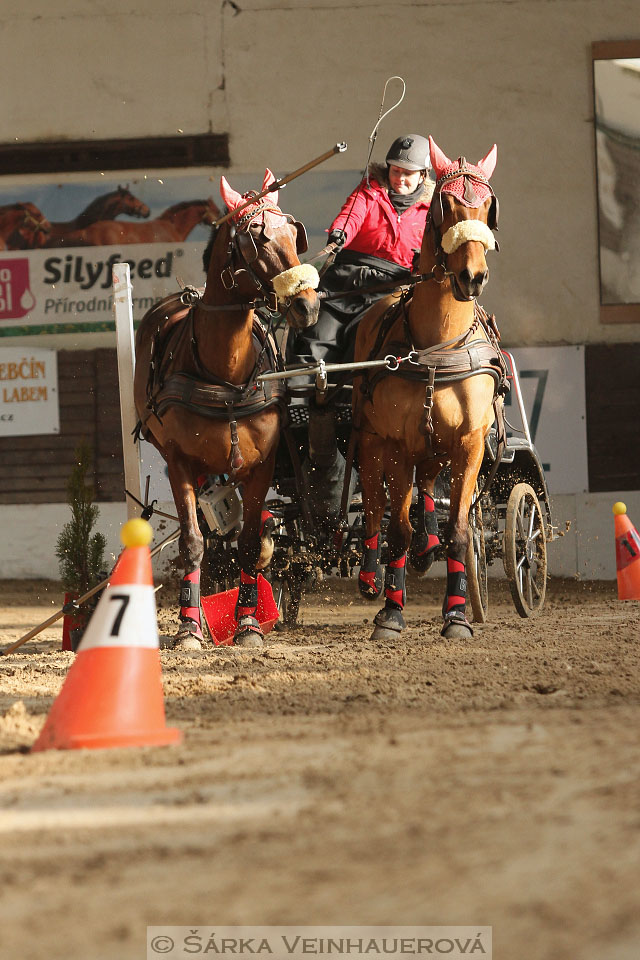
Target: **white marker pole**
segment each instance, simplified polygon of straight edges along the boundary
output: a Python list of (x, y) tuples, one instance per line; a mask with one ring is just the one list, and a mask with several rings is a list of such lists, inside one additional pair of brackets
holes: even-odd
[[(113, 306), (115, 319), (122, 435), (125, 482), (125, 487), (137, 500), (142, 501), (140, 459), (140, 444), (134, 444), (132, 435), (138, 419), (134, 404), (133, 383), (135, 356), (130, 268), (128, 263), (117, 263), (113, 269)], [(127, 519), (140, 515), (140, 507), (128, 496), (127, 501)]]

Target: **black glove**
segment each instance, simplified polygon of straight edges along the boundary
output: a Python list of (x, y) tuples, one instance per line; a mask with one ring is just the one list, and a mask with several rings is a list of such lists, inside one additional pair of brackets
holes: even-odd
[(346, 241), (346, 233), (342, 230), (337, 229), (333, 230), (329, 233), (329, 242), (336, 244), (337, 247), (342, 247)]

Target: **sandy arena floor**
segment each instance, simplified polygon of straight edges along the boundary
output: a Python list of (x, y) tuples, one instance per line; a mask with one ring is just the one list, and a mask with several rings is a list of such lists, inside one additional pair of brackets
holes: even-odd
[[(162, 653), (168, 722), (184, 730), (184, 745), (170, 748), (28, 753), (74, 656), (60, 651), (60, 623), (0, 662), (0, 823), (2, 858), (1, 956), (21, 960), (126, 960), (146, 957), (146, 925), (299, 924), (451, 924), (492, 926), (495, 960), (636, 960), (640, 949), (640, 747), (640, 602), (618, 603), (614, 584), (552, 583), (543, 615), (536, 621), (520, 620), (502, 581), (490, 583), (492, 610), (471, 642), (447, 642), (439, 637), (441, 581), (410, 582), (409, 628), (396, 643), (377, 647), (368, 640), (376, 607), (357, 600), (353, 580), (326, 586), (306, 600), (300, 630), (272, 634), (262, 653), (210, 648), (196, 655)], [(62, 594), (55, 583), (0, 584), (0, 641), (3, 647), (57, 610)], [(171, 613), (160, 597), (160, 629), (170, 629)]]

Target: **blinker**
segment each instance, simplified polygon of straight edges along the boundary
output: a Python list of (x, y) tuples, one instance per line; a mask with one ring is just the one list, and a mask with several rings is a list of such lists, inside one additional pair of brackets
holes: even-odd
[(299, 221), (294, 221), (294, 226), (296, 229), (296, 248), (298, 255), (304, 254), (308, 249), (308, 241), (306, 229), (303, 223)]

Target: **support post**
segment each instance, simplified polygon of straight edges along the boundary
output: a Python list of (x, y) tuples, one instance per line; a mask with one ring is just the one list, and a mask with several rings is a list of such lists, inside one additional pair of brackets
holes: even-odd
[[(117, 263), (113, 269), (113, 305), (115, 320), (122, 436), (125, 482), (125, 487), (138, 501), (142, 501), (141, 477), (139, 444), (134, 444), (132, 435), (138, 419), (134, 404), (133, 387), (135, 356), (132, 302), (132, 290), (130, 276), (130, 268), (128, 263)], [(128, 520), (140, 514), (140, 509), (132, 498), (127, 497), (127, 514)]]

